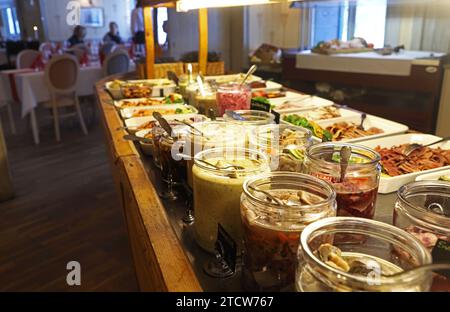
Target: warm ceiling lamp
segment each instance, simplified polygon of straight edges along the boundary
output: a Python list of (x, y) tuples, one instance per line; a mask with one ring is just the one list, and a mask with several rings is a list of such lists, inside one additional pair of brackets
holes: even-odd
[(177, 3), (177, 11), (182, 12), (186, 12), (190, 10), (205, 8), (224, 7), (242, 6), (251, 5), (266, 4), (270, 4), (284, 2), (291, 2), (296, 0), (178, 0)]

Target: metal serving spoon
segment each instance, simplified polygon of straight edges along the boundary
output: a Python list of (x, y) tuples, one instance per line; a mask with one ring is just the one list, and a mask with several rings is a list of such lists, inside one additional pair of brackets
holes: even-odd
[(242, 86), (249, 77), (257, 70), (257, 66), (256, 65), (252, 65), (248, 71), (240, 84)]
[(450, 140), (450, 137), (447, 137), (430, 144), (423, 145), (416, 143), (411, 144), (406, 147), (403, 153), (406, 156), (408, 156), (413, 152), (418, 149), (431, 146), (437, 144)]
[(272, 195), (268, 192), (254, 187), (250, 185), (248, 185), (248, 188), (256, 192), (262, 193), (263, 194), (273, 202), (280, 206), (284, 204), (277, 198)]
[(124, 139), (129, 141), (140, 142), (148, 144), (152, 144), (154, 142), (150, 139), (146, 138), (137, 136), (132, 134), (127, 134), (129, 135), (124, 135), (123, 138)]
[(213, 164), (207, 161), (200, 159), (196, 159), (196, 160), (214, 168), (218, 169), (219, 170), (223, 170), (233, 168), (237, 170), (244, 170), (245, 168), (241, 166), (235, 165), (229, 165), (224, 167), (220, 167)]
[(348, 146), (343, 146), (340, 151), (340, 170), (341, 168), (340, 177), (340, 183), (344, 182), (345, 177), (348, 166), (348, 165), (352, 152), (351, 148)]
[(366, 117), (367, 119), (367, 115), (366, 113), (362, 113), (361, 116), (361, 122), (359, 126), (356, 128), (360, 130), (365, 130), (363, 125), (365, 121)]
[(158, 112), (153, 112), (153, 116), (159, 123), (162, 128), (172, 137), (172, 132), (173, 134), (172, 128), (166, 119)]
[(185, 125), (198, 132), (201, 136), (205, 136), (204, 133), (192, 125), (187, 122), (183, 120), (178, 120), (176, 119), (173, 121), (181, 123)]

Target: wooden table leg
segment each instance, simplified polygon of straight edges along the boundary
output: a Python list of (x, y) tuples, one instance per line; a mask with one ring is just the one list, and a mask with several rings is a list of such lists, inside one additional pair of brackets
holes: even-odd
[(31, 126), (33, 134), (34, 143), (37, 145), (40, 143), (39, 136), (39, 130), (37, 121), (36, 116), (34, 108), (32, 111), (31, 109), (30, 118)]

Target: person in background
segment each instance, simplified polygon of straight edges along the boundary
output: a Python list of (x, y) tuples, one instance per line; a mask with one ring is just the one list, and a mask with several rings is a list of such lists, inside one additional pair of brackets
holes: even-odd
[(137, 0), (136, 2), (136, 6), (133, 10), (131, 14), (131, 31), (133, 38), (134, 43), (139, 46), (140, 45), (144, 45), (145, 43), (145, 29), (143, 11), (143, 5), (142, 0)]
[(106, 43), (115, 43), (119, 45), (123, 43), (122, 39), (119, 34), (118, 29), (118, 24), (115, 22), (110, 22), (109, 27), (109, 31), (103, 38), (103, 42)]
[(86, 36), (86, 28), (80, 25), (77, 25), (74, 29), (73, 34), (68, 40), (69, 47), (72, 47), (79, 44), (84, 44), (84, 40)]

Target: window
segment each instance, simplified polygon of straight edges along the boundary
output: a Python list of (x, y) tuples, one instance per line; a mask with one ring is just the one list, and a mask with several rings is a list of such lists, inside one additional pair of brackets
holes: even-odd
[(161, 46), (165, 45), (167, 40), (167, 33), (164, 25), (168, 20), (168, 13), (167, 8), (158, 8), (157, 11), (157, 19), (156, 17), (157, 23), (157, 34), (158, 44)]
[(386, 15), (387, 9), (387, 0), (349, 0), (336, 3), (335, 1), (325, 2), (316, 2), (309, 5), (311, 30), (310, 47), (314, 46), (321, 41), (326, 41), (334, 39), (339, 39), (345, 41), (350, 40), (355, 37), (362, 37), (369, 43), (373, 43), (375, 47), (383, 47), (385, 38)]
[(20, 37), (20, 32), (21, 34), (18, 18), (17, 20), (17, 16), (16, 9), (14, 8), (9, 7), (1, 10), (1, 17), (3, 22), (4, 28), (4, 35), (5, 35), (7, 39), (16, 39)]

